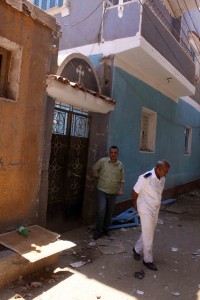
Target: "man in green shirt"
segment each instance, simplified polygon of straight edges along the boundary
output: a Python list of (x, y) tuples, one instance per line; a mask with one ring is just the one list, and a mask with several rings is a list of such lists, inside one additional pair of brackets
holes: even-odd
[(110, 224), (116, 200), (116, 196), (122, 195), (124, 191), (124, 168), (122, 162), (118, 160), (119, 151), (117, 146), (111, 146), (109, 150), (109, 157), (99, 159), (93, 167), (93, 175), (98, 178), (97, 188), (98, 194), (97, 218), (96, 225), (96, 229), (93, 238), (97, 239), (102, 236), (102, 234), (108, 235), (108, 228)]

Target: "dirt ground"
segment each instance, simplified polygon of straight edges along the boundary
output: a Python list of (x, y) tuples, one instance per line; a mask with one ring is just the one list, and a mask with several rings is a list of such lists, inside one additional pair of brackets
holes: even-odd
[[(140, 226), (116, 229), (111, 232), (111, 238), (104, 237), (96, 241), (93, 240), (91, 228), (81, 227), (64, 233), (61, 238), (74, 242), (77, 246), (61, 253), (58, 264), (53, 268), (46, 268), (40, 272), (32, 274), (11, 284), (0, 291), (0, 300), (22, 299), (53, 300), (93, 300), (97, 299), (106, 300), (129, 300), (133, 299), (156, 300), (168, 300), (176, 298), (183, 300), (200, 300), (200, 189), (178, 197), (173, 203), (162, 205), (155, 235), (154, 250), (154, 261), (158, 267), (158, 271), (152, 271), (143, 266), (142, 262), (134, 260), (132, 252), (133, 245), (137, 239), (140, 233)], [(140, 279), (134, 277), (135, 272), (139, 272), (144, 270), (144, 278)]]

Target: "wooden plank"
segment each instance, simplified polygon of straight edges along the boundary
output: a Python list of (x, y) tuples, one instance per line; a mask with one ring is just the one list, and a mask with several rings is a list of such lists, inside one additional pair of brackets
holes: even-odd
[(70, 248), (75, 246), (75, 244), (71, 242), (58, 239), (60, 236), (58, 233), (52, 232), (48, 230), (37, 225), (26, 227), (29, 233), (28, 237), (24, 237), (20, 235), (17, 231), (14, 231), (3, 234), (0, 235), (0, 244), (1, 244), (11, 249), (19, 254), (31, 262), (34, 262), (54, 254)]

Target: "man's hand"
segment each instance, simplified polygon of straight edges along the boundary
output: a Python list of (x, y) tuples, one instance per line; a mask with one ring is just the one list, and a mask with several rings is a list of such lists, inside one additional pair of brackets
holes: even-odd
[(137, 212), (137, 201), (136, 201), (134, 202), (133, 203), (133, 207)]
[(124, 190), (120, 189), (119, 192), (116, 193), (117, 196), (120, 196), (124, 194)]

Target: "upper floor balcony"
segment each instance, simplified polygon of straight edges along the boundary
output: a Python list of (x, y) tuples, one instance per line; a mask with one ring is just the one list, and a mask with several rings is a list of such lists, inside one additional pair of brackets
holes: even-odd
[(134, 75), (172, 99), (176, 101), (179, 97), (189, 95), (191, 96), (195, 94), (195, 66), (193, 54), (189, 42), (181, 40), (181, 19), (172, 17), (167, 9), (160, 0), (127, 1), (113, 0), (112, 4), (119, 3), (116, 5), (110, 5), (106, 11), (104, 17), (102, 34), (101, 38), (103, 43), (108, 43), (108, 41), (112, 41), (116, 59), (115, 65), (125, 68)]
[(123, 68), (130, 73), (158, 90), (175, 101), (182, 96), (191, 96), (195, 94), (195, 65), (194, 56), (189, 39), (189, 31), (183, 35), (181, 16), (186, 10), (197, 8), (198, 0), (187, 0), (187, 7), (184, 7), (185, 0), (173, 1), (175, 0), (100, 0), (74, 0), (70, 2), (67, 0), (63, 0), (63, 8), (68, 9), (68, 13), (63, 17), (62, 12), (53, 14), (61, 25), (63, 37), (60, 41), (60, 53), (65, 55), (68, 51), (79, 52), (87, 56), (98, 54), (105, 56), (115, 55), (115, 65)]

